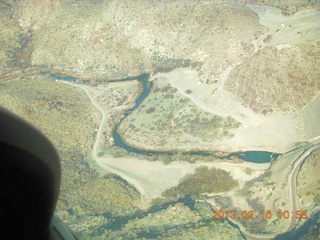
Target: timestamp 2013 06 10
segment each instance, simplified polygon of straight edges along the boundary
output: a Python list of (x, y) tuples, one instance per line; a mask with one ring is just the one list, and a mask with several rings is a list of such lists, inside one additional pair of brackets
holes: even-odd
[(245, 210), (241, 211), (231, 210), (213, 210), (213, 214), (212, 218), (215, 219), (224, 219), (228, 218), (233, 219), (243, 219), (247, 220), (261, 217), (263, 219), (271, 219), (276, 213), (277, 218), (280, 219), (290, 219), (294, 218), (299, 219), (307, 219), (308, 215), (307, 210), (296, 210), (295, 212), (291, 212), (287, 210), (280, 210), (276, 212), (275, 213), (270, 210), (256, 212), (252, 210)]

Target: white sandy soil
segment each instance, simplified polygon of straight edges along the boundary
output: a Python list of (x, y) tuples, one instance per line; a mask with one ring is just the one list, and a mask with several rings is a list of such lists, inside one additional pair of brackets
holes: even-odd
[[(242, 124), (242, 126), (236, 132), (233, 138), (221, 141), (217, 141), (213, 147), (218, 150), (231, 152), (235, 151), (256, 150), (263, 150), (277, 152), (285, 152), (291, 149), (295, 142), (300, 141), (296, 129), (297, 127), (293, 116), (288, 114), (282, 114), (267, 116), (255, 113), (253, 110), (244, 106), (234, 98), (232, 94), (224, 90), (223, 86), (226, 78), (228, 78), (231, 68), (227, 69), (222, 75), (218, 86), (205, 84), (198, 81), (198, 75), (197, 71), (185, 68), (180, 68), (168, 73), (160, 73), (153, 76), (152, 79), (165, 77), (172, 86), (177, 88), (181, 94), (187, 97), (196, 105), (203, 110), (219, 116), (226, 117), (230, 116)], [(192, 93), (188, 94), (185, 92), (190, 89)]]

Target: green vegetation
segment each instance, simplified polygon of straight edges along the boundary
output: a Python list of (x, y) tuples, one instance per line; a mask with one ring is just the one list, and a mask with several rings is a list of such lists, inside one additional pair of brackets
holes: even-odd
[(315, 194), (314, 201), (316, 205), (320, 205), (320, 194), (319, 192), (316, 196)]
[[(82, 1), (76, 4), (72, 1), (18, 1), (6, 0), (0, 2), (0, 75), (7, 72), (27, 74), (40, 68), (49, 71), (90, 79), (94, 94), (103, 88), (95, 79), (115, 78), (136, 75), (145, 72), (169, 71), (177, 67), (189, 67), (198, 70), (200, 82), (213, 83), (228, 66), (242, 62), (231, 74), (233, 93), (254, 110), (266, 114), (279, 109), (285, 111), (297, 110), (306, 105), (319, 91), (319, 42), (311, 42), (307, 45), (295, 46), (278, 51), (274, 48), (263, 49), (254, 54), (253, 37), (262, 35), (265, 30), (254, 13), (244, 6), (233, 4), (218, 5), (214, 2), (194, 3), (186, 4), (182, 1), (175, 1), (172, 5), (154, 1)], [(168, 200), (186, 195), (228, 191), (239, 185), (228, 172), (218, 169), (198, 168), (193, 175), (188, 175), (175, 187), (164, 192), (164, 198), (154, 199), (152, 203), (159, 208), (144, 211), (136, 209), (141, 200), (138, 192), (125, 181), (102, 170), (97, 170), (90, 156), (101, 117), (82, 91), (43, 76), (12, 78), (6, 75), (0, 82), (0, 104), (26, 119), (46, 134), (58, 149), (62, 164), (62, 184), (57, 213), (79, 235), (89, 235), (83, 239), (112, 239), (149, 238), (174, 239), (242, 239), (240, 232), (223, 221), (213, 222), (210, 217), (211, 209), (208, 205), (195, 203), (192, 209), (182, 204), (177, 204), (167, 207)], [(159, 79), (145, 103), (124, 122), (121, 133), (127, 141), (136, 144), (141, 148), (202, 150), (210, 150), (211, 143), (232, 137), (240, 124), (230, 117), (225, 118), (202, 111), (163, 79)], [(133, 155), (112, 146), (111, 130), (123, 115), (124, 111), (132, 106), (141, 89), (137, 84), (126, 87), (117, 86), (112, 86), (96, 99), (106, 112), (107, 118), (101, 138), (98, 156), (110, 155), (116, 158)], [(319, 156), (315, 157), (306, 160), (298, 177), (299, 196), (305, 204), (320, 204), (319, 174)], [(247, 183), (248, 202), (255, 210), (263, 207), (254, 192), (261, 194), (267, 191), (266, 198), (271, 200), (277, 190), (272, 177), (266, 174), (264, 179), (257, 179), (257, 183)], [(161, 155), (149, 157), (168, 164), (172, 161), (183, 160), (193, 163), (207, 158), (177, 153), (172, 156)], [(278, 4), (289, 13), (303, 9), (308, 0), (301, 0), (297, 7), (290, 1), (284, 4), (274, 0), (265, 0), (266, 4)], [(259, 219), (245, 224), (256, 232), (263, 231), (268, 221)], [(232, 200), (226, 197), (215, 198), (218, 206), (231, 208)], [(319, 235), (319, 225), (310, 231), (310, 236)], [(272, 41), (272, 35), (267, 35), (266, 41)], [(252, 174), (252, 169), (245, 169), (246, 174)], [(184, 93), (192, 94), (192, 88)], [(313, 124), (309, 124), (316, 135)], [(314, 6), (315, 1), (311, 0), (310, 5)], [(171, 29), (178, 29), (177, 35)], [(201, 195), (203, 200), (207, 199), (206, 195)], [(314, 108), (307, 108), (313, 113)]]
[(302, 240), (320, 240), (320, 218), (318, 218), (317, 224), (311, 227), (307, 233), (300, 239)]
[(256, 198), (251, 200), (249, 199), (247, 199), (247, 200), (249, 204), (255, 212), (260, 212), (264, 210), (265, 210), (265, 206), (260, 202), (262, 202), (261, 199)]
[(170, 164), (172, 161), (171, 157), (167, 156), (162, 156), (161, 161), (162, 159), (162, 162), (166, 165)]
[(320, 166), (320, 150), (316, 150), (307, 157), (304, 163), (301, 168), (297, 181), (297, 192), (300, 196), (301, 200), (308, 204), (313, 204), (320, 205), (320, 184), (319, 186), (320, 178), (319, 172)]
[[(153, 65), (153, 72), (154, 74), (160, 72), (169, 72), (177, 68), (182, 67), (189, 67), (194, 68), (200, 65), (201, 67), (201, 63), (195, 62), (193, 62), (189, 59), (184, 60), (183, 58), (178, 59), (163, 57), (165, 56), (155, 53), (151, 56), (151, 58)], [(155, 42), (158, 42), (156, 39)], [(157, 44), (158, 43), (154, 44), (157, 45)]]
[(251, 175), (253, 172), (254, 171), (250, 168), (245, 168), (245, 172), (247, 175)]
[(0, 75), (4, 73), (16, 64), (18, 64), (15, 61), (19, 51), (21, 49), (23, 42), (27, 40), (21, 37), (28, 37), (21, 34), (21, 30), (19, 26), (19, 23), (13, 16), (14, 13), (11, 6), (0, 0), (0, 7), (1, 11), (0, 16)]
[(231, 92), (236, 96), (247, 106), (259, 113), (268, 114), (278, 111), (289, 112), (299, 110), (315, 97), (318, 93), (320, 89), (319, 75), (320, 71), (318, 67), (319, 63), (320, 45), (320, 41), (310, 41), (308, 43), (281, 49), (274, 47), (267, 47), (259, 51), (251, 58), (239, 65), (232, 71), (229, 79), (226, 84), (226, 89)]
[(270, 34), (266, 35), (268, 36), (263, 40), (265, 43), (270, 43), (272, 39), (272, 35)]
[(137, 206), (140, 202), (140, 196), (134, 187), (130, 186), (127, 182), (112, 174), (108, 174), (103, 177), (97, 178), (78, 188), (74, 188), (75, 194), (72, 192), (62, 192), (60, 198), (60, 203), (58, 206), (57, 213), (65, 222), (69, 223), (72, 230), (77, 232), (80, 236), (89, 232), (92, 232), (104, 225), (108, 224), (114, 218), (132, 214), (137, 211)]
[(228, 172), (224, 170), (213, 168), (209, 169), (209, 168), (205, 166), (200, 167), (195, 169), (195, 173), (191, 175), (191, 174), (183, 178), (177, 186), (167, 190), (163, 194), (163, 196), (169, 198), (178, 198), (182, 196), (191, 195), (197, 195), (205, 193), (211, 193), (226, 192), (232, 190), (238, 186), (238, 182), (232, 178)]
[(59, 152), (62, 163), (62, 190), (72, 189), (76, 186), (81, 185), (96, 177), (94, 173), (94, 169), (90, 169), (88, 165), (88, 157), (94, 142), (95, 136), (92, 131), (98, 126), (99, 115), (92, 107), (85, 94), (79, 92), (72, 87), (68, 85), (56, 82), (52, 79), (44, 76), (38, 76), (31, 79), (16, 78), (2, 84), (0, 91), (0, 105), (10, 110), (30, 122), (44, 133), (53, 143)]
[(192, 164), (198, 162), (203, 162), (205, 161), (210, 162), (219, 159), (213, 156), (204, 156), (198, 155), (186, 154), (182, 154), (181, 152), (179, 153), (173, 154), (172, 158), (171, 156), (172, 161), (182, 161), (192, 163)]
[(240, 222), (246, 227), (247, 231), (248, 231), (255, 234), (260, 234), (261, 232), (265, 232), (268, 222), (266, 219), (262, 219), (260, 215), (258, 218), (254, 218), (254, 219), (250, 221), (241, 219), (240, 218)]
[[(103, 226), (93, 231), (91, 235), (87, 236), (90, 240), (97, 236), (103, 236), (107, 239), (182, 239), (190, 239), (190, 235), (197, 239), (243, 239), (241, 236), (239, 231), (231, 226), (225, 221), (214, 221), (211, 219), (212, 213), (211, 209), (207, 204), (201, 203), (202, 204), (195, 203), (195, 206), (193, 210), (181, 203), (177, 203), (165, 207), (156, 212), (148, 213), (148, 211), (133, 216), (127, 219), (124, 219), (124, 225), (120, 228), (116, 226), (112, 229), (106, 230)], [(100, 240), (104, 238), (96, 238)]]
[[(119, 133), (126, 142), (130, 144), (134, 144), (137, 148), (149, 150), (179, 150), (186, 148), (195, 150), (208, 145), (208, 143), (223, 139), (232, 137), (235, 131), (241, 124), (230, 117), (226, 118), (206, 112), (200, 109), (188, 98), (182, 95), (163, 78), (159, 78), (154, 84), (152, 91), (149, 96), (145, 99), (142, 105), (125, 119), (121, 124), (119, 128)], [(175, 149), (172, 148), (174, 142)]]
[(107, 112), (107, 119), (105, 123), (105, 135), (111, 136), (111, 131), (116, 123), (120, 120), (126, 110), (133, 107), (135, 103), (136, 98), (141, 94), (143, 90), (142, 83), (137, 81), (133, 80), (125, 84), (121, 84), (113, 83), (108, 86), (101, 95), (98, 96), (97, 101), (102, 108)]
[(76, 232), (81, 234), (90, 232), (99, 227), (106, 224), (110, 221), (110, 217), (105, 217), (104, 214), (116, 216), (128, 214), (137, 210), (136, 205), (140, 203), (140, 195), (134, 188), (120, 178), (113, 175), (107, 175), (104, 177), (99, 177), (98, 171), (90, 165), (91, 161), (90, 154), (96, 136), (93, 130), (97, 128), (100, 119), (99, 115), (93, 107), (84, 93), (68, 85), (56, 82), (52, 79), (45, 76), (36, 76), (31, 79), (16, 78), (3, 83), (0, 89), (0, 105), (12, 111), (30, 122), (42, 131), (51, 140), (58, 150), (61, 159), (62, 171), (62, 179), (61, 192), (56, 211), (59, 217), (63, 219)]
[(254, 182), (255, 181), (249, 181), (245, 182), (245, 183), (242, 189), (238, 191), (241, 196), (246, 197), (250, 197), (252, 195), (251, 188), (255, 185)]
[(82, 186), (77, 192), (77, 196), (71, 199), (69, 197), (69, 203), (80, 206), (81, 210), (78, 209), (78, 213), (82, 211), (96, 213), (96, 214), (111, 213), (114, 215), (125, 215), (131, 212), (133, 208), (137, 206), (140, 202), (140, 196), (134, 187), (131, 186), (125, 181), (113, 174), (108, 174), (103, 177), (98, 178)]

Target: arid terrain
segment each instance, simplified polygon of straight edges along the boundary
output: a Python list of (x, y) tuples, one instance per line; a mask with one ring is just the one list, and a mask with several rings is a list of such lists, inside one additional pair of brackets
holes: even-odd
[[(291, 0), (287, 1), (265, 0), (196, 1), (188, 0), (163, 1), (143, 0), (132, 1), (106, 0), (67, 0), (21, 1), (5, 0), (0, 2), (0, 105), (21, 116), (41, 130), (56, 146), (62, 162), (62, 186), (56, 214), (83, 239), (272, 239), (280, 233), (294, 232), (294, 228), (304, 224), (306, 219), (280, 218), (279, 211), (289, 211), (295, 216), (296, 211), (307, 211), (309, 219), (320, 209), (319, 154), (320, 132), (320, 4), (314, 0)], [(243, 211), (253, 210), (258, 216), (252, 219), (234, 218), (212, 220), (213, 210), (236, 211), (239, 217)], [(320, 227), (316, 223), (304, 234), (305, 239), (315, 236)], [(254, 160), (246, 161), (240, 159), (246, 150), (257, 154)], [(262, 164), (259, 155), (263, 150), (275, 158)], [(271, 218), (261, 217), (261, 211), (272, 211)], [(238, 153), (227, 158), (230, 153)]]

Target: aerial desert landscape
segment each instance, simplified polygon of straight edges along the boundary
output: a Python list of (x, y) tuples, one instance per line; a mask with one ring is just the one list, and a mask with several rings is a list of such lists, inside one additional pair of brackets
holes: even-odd
[(320, 44), (320, 5), (318, 1), (296, 0), (285, 1), (263, 0), (194, 1), (190, 0), (139, 0), (135, 1), (101, 0), (18, 1), (2, 0), (0, 6), (0, 105), (29, 121), (44, 133), (55, 146), (61, 159), (62, 171), (62, 185), (56, 213), (81, 239), (319, 239), (320, 185)]

